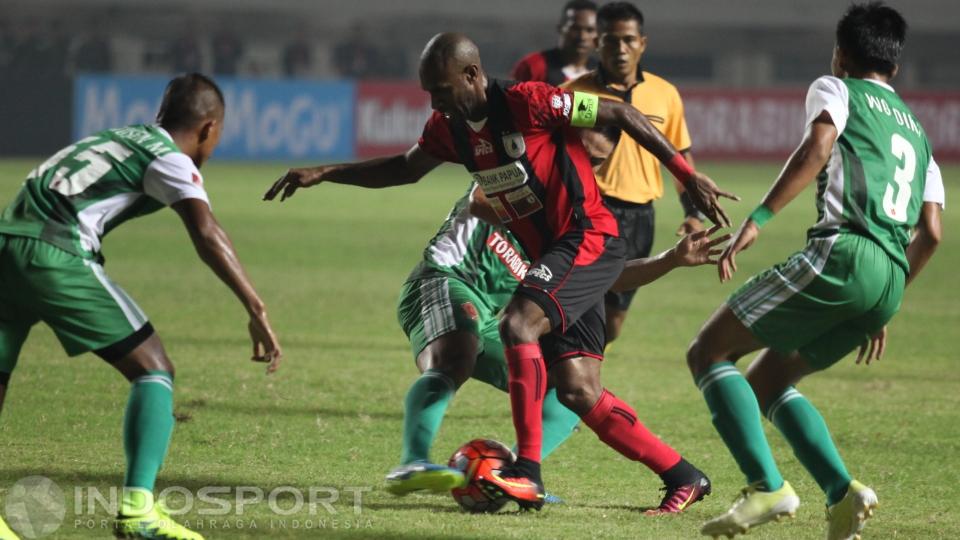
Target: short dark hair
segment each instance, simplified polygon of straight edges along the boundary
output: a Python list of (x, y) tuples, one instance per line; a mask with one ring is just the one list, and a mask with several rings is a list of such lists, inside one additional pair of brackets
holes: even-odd
[(215, 82), (211, 78), (199, 73), (187, 73), (178, 76), (171, 80), (166, 87), (157, 117), (157, 122), (163, 127), (168, 130), (188, 129), (205, 120), (215, 117), (223, 111), (225, 104), (223, 93)]
[(570, 0), (565, 4), (561, 13), (559, 24), (562, 26), (567, 21), (567, 11), (578, 11), (585, 10), (597, 12), (598, 8), (597, 4), (595, 2), (588, 0)]
[(633, 20), (637, 21), (641, 34), (643, 33), (644, 17), (639, 8), (629, 2), (612, 2), (602, 6), (597, 13), (597, 26), (600, 31), (610, 26), (613, 22)]
[(878, 1), (861, 4), (852, 4), (837, 24), (836, 33), (836, 43), (848, 59), (853, 62), (858, 70), (874, 71), (893, 76), (901, 53), (906, 36), (907, 24), (903, 17), (894, 9)]

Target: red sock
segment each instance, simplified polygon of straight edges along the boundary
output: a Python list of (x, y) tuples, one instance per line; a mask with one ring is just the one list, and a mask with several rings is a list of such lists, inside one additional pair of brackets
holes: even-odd
[(546, 371), (539, 343), (527, 343), (505, 348), (505, 354), (508, 366), (508, 384), (513, 420), (517, 437), (518, 456), (539, 463), (541, 459), (542, 427), (542, 401), (546, 391)]
[(634, 410), (621, 400), (605, 389), (600, 398), (588, 414), (581, 419), (596, 433), (601, 440), (629, 459), (642, 462), (655, 473), (661, 474), (678, 463), (681, 457), (675, 450), (651, 433), (638, 419)]

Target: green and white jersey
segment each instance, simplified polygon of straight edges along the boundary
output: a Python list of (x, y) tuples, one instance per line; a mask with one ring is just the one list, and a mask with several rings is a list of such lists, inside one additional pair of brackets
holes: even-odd
[(134, 125), (99, 132), (61, 150), (30, 173), (15, 199), (0, 215), (0, 234), (38, 238), (86, 259), (98, 259), (103, 236), (127, 220), (154, 212), (167, 205), (189, 198), (201, 199), (209, 204), (200, 173), (190, 158), (179, 150), (170, 136), (163, 128), (153, 125)]
[(905, 249), (909, 242), (912, 228), (917, 225), (923, 202), (945, 203), (944, 188), (940, 171), (932, 156), (930, 145), (921, 125), (892, 87), (879, 81), (826, 76), (818, 79), (810, 86), (806, 100), (807, 128), (824, 110), (829, 114), (839, 134), (826, 167), (818, 177), (817, 205), (818, 220), (807, 235), (811, 237), (821, 237), (846, 232), (863, 235), (878, 243), (896, 263), (909, 272)]
[(439, 276), (450, 276), (462, 281), (487, 298), (495, 309), (504, 307), (529, 268), (529, 263), (514, 238), (506, 229), (492, 226), (469, 213), (470, 196), (474, 188), (473, 184), (464, 197), (457, 201), (441, 228), (428, 244), (423, 253), (423, 259), (414, 269), (406, 281)]

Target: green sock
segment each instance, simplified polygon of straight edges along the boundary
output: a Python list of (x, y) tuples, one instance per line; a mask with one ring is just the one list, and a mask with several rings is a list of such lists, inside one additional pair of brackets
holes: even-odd
[(170, 373), (163, 371), (148, 371), (148, 374), (135, 379), (132, 384), (123, 424), (124, 444), (127, 460), (127, 468), (124, 487), (141, 488), (152, 492), (157, 474), (167, 451), (174, 424), (173, 411), (173, 379)]
[(542, 425), (542, 445), (541, 455), (544, 460), (570, 436), (580, 420), (579, 416), (559, 402), (555, 387), (547, 391), (543, 402)]
[(760, 483), (761, 489), (772, 491), (780, 489), (783, 484), (783, 479), (775, 464), (773, 456), (763, 430), (758, 402), (748, 382), (731, 362), (722, 362), (714, 365), (696, 381), (712, 414), (712, 422), (750, 484)]
[(401, 463), (405, 464), (419, 460), (428, 460), (431, 446), (448, 407), (456, 391), (455, 385), (451, 379), (439, 371), (427, 370), (411, 385), (405, 399), (404, 423), (403, 427)]
[(771, 403), (766, 412), (767, 417), (780, 431), (789, 443), (799, 461), (810, 473), (827, 496), (827, 505), (834, 505), (845, 496), (851, 478), (831, 437), (825, 421), (813, 404), (792, 387), (788, 387), (782, 395)]

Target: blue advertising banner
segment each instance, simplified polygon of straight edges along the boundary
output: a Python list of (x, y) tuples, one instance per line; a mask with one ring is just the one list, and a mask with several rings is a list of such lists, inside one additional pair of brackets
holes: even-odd
[[(355, 155), (354, 137), (355, 82), (282, 81), (224, 78), (216, 80), (224, 92), (227, 108), (223, 137), (214, 157), (226, 159), (276, 159), (315, 160), (348, 159)], [(78, 139), (100, 130), (129, 124), (153, 122), (167, 81), (167, 77), (119, 76), (83, 76), (76, 77), (74, 85), (73, 137)]]

